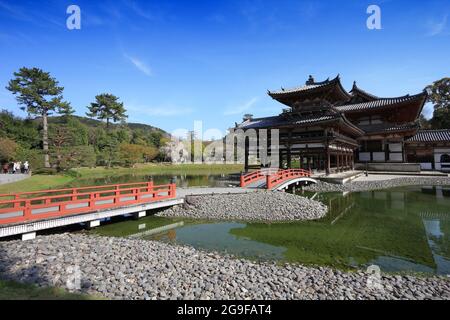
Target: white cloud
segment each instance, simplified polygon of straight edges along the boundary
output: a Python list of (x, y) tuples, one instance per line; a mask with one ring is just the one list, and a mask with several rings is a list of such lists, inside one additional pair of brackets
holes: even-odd
[(245, 103), (241, 105), (236, 106), (227, 108), (224, 113), (224, 115), (234, 115), (241, 114), (247, 111), (252, 108), (252, 106), (256, 103), (258, 99), (257, 97), (254, 97)]
[(448, 18), (448, 14), (446, 14), (441, 21), (437, 21), (433, 20), (433, 21), (430, 20), (427, 25), (429, 32), (426, 34), (429, 36), (435, 36), (440, 34), (445, 30), (447, 23)]
[(155, 18), (155, 17), (150, 10), (144, 9), (139, 6), (135, 1), (126, 1), (125, 4), (128, 5), (129, 9), (130, 7), (134, 13), (143, 18), (149, 20), (154, 20)]
[(194, 111), (192, 108), (184, 107), (179, 107), (171, 105), (161, 106), (151, 107), (153, 106), (133, 105), (126, 105), (126, 109), (133, 112), (134, 114), (138, 114), (146, 116), (159, 117), (172, 117), (181, 116), (185, 115), (190, 114)]
[(141, 60), (135, 57), (130, 56), (126, 54), (124, 54), (124, 57), (128, 60), (139, 70), (148, 76), (151, 76), (152, 74), (151, 68), (144, 62)]

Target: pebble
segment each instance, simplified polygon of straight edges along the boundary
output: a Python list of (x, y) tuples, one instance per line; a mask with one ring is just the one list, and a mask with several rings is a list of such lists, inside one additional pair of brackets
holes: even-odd
[(397, 187), (411, 185), (450, 185), (450, 177), (421, 177), (416, 176), (412, 177), (402, 177), (382, 180), (364, 181), (353, 181), (343, 184), (336, 184), (319, 181), (315, 184), (312, 184), (304, 188), (305, 191), (322, 192), (352, 192), (376, 190)]
[(293, 194), (276, 191), (259, 191), (257, 192), (242, 194), (229, 194), (205, 195), (187, 196), (183, 205), (175, 206), (160, 212), (157, 215), (165, 217), (182, 217), (202, 219), (231, 220), (260, 221), (291, 221), (319, 219), (325, 216), (327, 212), (327, 206), (318, 201), (313, 200)]
[[(374, 286), (367, 272), (345, 272), (325, 267), (308, 267), (297, 264), (287, 264), (281, 265), (274, 262), (256, 262), (216, 253), (205, 252), (191, 247), (176, 245), (150, 240), (104, 237), (77, 233), (73, 234), (66, 233), (38, 237), (37, 241), (10, 241), (0, 242), (0, 279), (32, 283), (42, 286), (59, 286), (75, 292), (85, 293), (115, 299), (287, 299), (450, 299), (450, 278), (441, 276), (418, 277), (410, 275), (392, 275), (383, 273)], [(36, 264), (36, 252), (42, 248), (49, 254), (42, 256), (42, 263)], [(87, 254), (78, 254), (83, 248)], [(125, 260), (128, 267), (123, 267)], [(136, 267), (143, 263), (143, 268)]]

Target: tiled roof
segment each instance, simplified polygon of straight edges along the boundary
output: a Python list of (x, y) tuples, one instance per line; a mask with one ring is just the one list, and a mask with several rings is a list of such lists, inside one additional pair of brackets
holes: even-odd
[(450, 129), (444, 129), (440, 130), (419, 130), (416, 135), (415, 135), (411, 137), (406, 140), (408, 142), (438, 142), (442, 141), (446, 142), (450, 142)]
[(254, 129), (261, 128), (265, 128), (275, 126), (279, 126), (293, 124), (301, 125), (331, 120), (341, 118), (340, 114), (335, 114), (333, 115), (316, 115), (297, 117), (286, 117), (278, 116), (262, 118), (257, 118), (245, 121), (237, 126), (237, 128), (245, 129), (249, 129), (254, 128)]
[(307, 84), (303, 86), (296, 87), (287, 89), (282, 88), (282, 90), (274, 91), (268, 91), (268, 95), (274, 96), (281, 95), (289, 93), (302, 92), (326, 86), (334, 83), (339, 80), (339, 76), (337, 76), (337, 77), (331, 80), (328, 79), (324, 81), (320, 82), (315, 82)]
[(383, 98), (376, 100), (367, 102), (352, 104), (337, 106), (336, 109), (342, 112), (356, 111), (363, 110), (378, 108), (396, 104), (415, 100), (425, 98), (425, 93), (421, 93), (419, 94), (410, 96), (408, 95), (400, 97), (392, 98)]
[(359, 95), (357, 94), (361, 95), (369, 100), (375, 100), (380, 99), (380, 98), (374, 95), (367, 92), (368, 91), (363, 90), (356, 85), (356, 82), (354, 82), (353, 85), (352, 90), (350, 90), (350, 94), (351, 92), (352, 96)]
[(419, 127), (418, 123), (414, 122), (410, 122), (408, 123), (400, 124), (396, 124), (386, 123), (369, 125), (359, 126), (358, 127), (367, 133), (391, 132), (407, 130), (415, 129)]

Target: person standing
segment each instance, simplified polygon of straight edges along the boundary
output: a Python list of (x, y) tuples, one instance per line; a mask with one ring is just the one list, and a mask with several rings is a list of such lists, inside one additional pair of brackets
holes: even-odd
[(30, 173), (29, 172), (29, 165), (28, 161), (25, 161), (23, 165), (25, 175), (26, 174)]

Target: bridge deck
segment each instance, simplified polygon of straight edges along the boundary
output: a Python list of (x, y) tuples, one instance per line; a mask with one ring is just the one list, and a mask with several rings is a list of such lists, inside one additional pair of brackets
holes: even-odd
[(131, 213), (136, 213), (141, 217), (148, 210), (182, 203), (182, 199), (176, 199), (176, 184), (155, 185), (150, 181), (148, 182), (134, 183), (51, 190), (46, 190), (31, 192), (24, 192), (12, 194), (0, 194), (0, 237), (26, 233), (33, 234), (37, 231), (76, 223), (89, 222), (91, 226), (98, 225), (100, 219)]
[[(37, 231), (81, 223), (88, 223), (92, 226), (99, 225), (99, 220), (116, 216), (134, 214), (138, 217), (144, 217), (147, 211), (182, 204), (186, 196), (191, 195), (222, 194), (233, 194), (253, 192), (257, 190), (241, 188), (216, 188), (206, 187), (184, 188), (177, 189), (175, 195), (175, 185), (154, 186), (148, 183), (138, 184), (115, 185), (111, 192), (111, 186), (106, 186), (40, 191), (15, 194), (0, 195), (0, 238), (10, 236), (23, 234), (23, 238), (33, 238)], [(92, 190), (95, 195), (90, 194), (86, 196), (84, 192)], [(83, 208), (82, 212), (78, 210), (74, 212), (70, 210)], [(130, 191), (129, 186), (139, 187)], [(61, 199), (65, 200), (69, 197), (68, 201), (56, 201)], [(24, 201), (28, 203), (28, 207), (22, 203)], [(28, 209), (28, 220), (25, 213)], [(113, 190), (114, 196), (109, 195)], [(48, 196), (42, 197), (43, 193)], [(4, 198), (14, 198), (8, 200)], [(9, 205), (9, 209), (4, 207)]]

